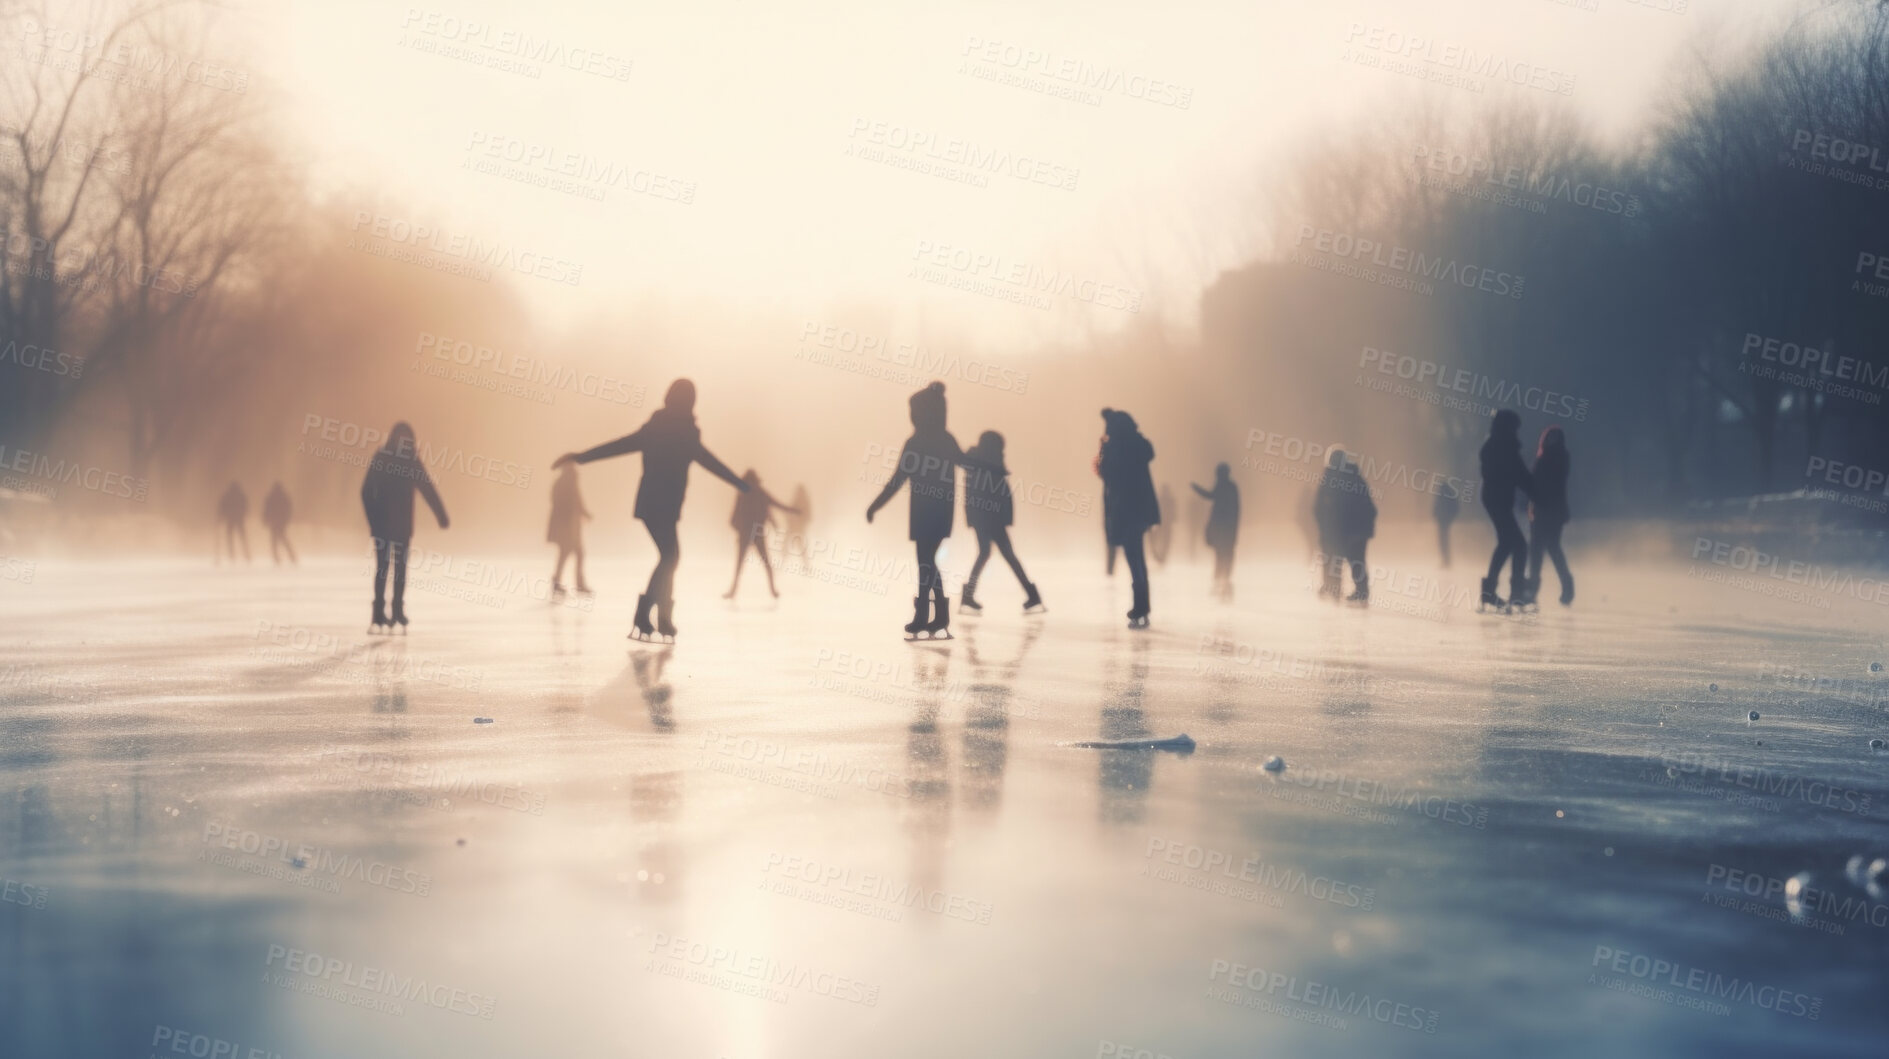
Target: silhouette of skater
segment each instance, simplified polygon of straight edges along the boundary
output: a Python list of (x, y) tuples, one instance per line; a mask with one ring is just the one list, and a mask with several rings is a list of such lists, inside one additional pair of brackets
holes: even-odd
[[(645, 592), (639, 596), (631, 638), (650, 641), (656, 633), (673, 640), (677, 632), (673, 622), (673, 581), (680, 555), (676, 529), (686, 490), (690, 463), (700, 463), (704, 468), (745, 493), (749, 486), (703, 446), (693, 412), (697, 392), (691, 379), (675, 379), (666, 393), (663, 406), (638, 431), (579, 453), (566, 453), (552, 464), (557, 469), (572, 463), (582, 464), (633, 452), (643, 453), (643, 473), (636, 496), (634, 515), (643, 521), (660, 555)], [(654, 628), (649, 621), (652, 606), (657, 614)]]
[(1534, 603), (1539, 593), (1544, 553), (1553, 561), (1561, 587), (1559, 602), (1564, 606), (1572, 604), (1575, 592), (1574, 582), (1561, 545), (1562, 531), (1571, 517), (1567, 496), (1570, 460), (1562, 427), (1549, 425), (1541, 434), (1533, 473), (1533, 499), (1529, 511), (1531, 525), (1530, 548), (1530, 565), (1527, 602)]
[(1139, 431), (1132, 416), (1128, 412), (1105, 408), (1101, 413), (1106, 430), (1094, 466), (1104, 485), (1104, 525), (1111, 547), (1121, 546), (1132, 578), (1133, 604), (1127, 615), (1131, 627), (1146, 627), (1151, 608), (1143, 537), (1149, 528), (1161, 522), (1161, 510), (1148, 467), (1155, 455), (1153, 446)]
[(800, 514), (797, 508), (782, 504), (765, 491), (756, 471), (748, 469), (741, 479), (749, 488), (737, 496), (731, 518), (731, 525), (738, 534), (737, 555), (731, 587), (723, 598), (732, 599), (736, 593), (743, 564), (750, 545), (754, 548), (766, 573), (771, 596), (778, 598), (765, 540), (766, 527), (773, 524), (772, 508), (779, 508), (794, 516)]
[(292, 517), (292, 501), (278, 480), (266, 496), (261, 513), (262, 520), (270, 532), (270, 543), (272, 559), (279, 566), (281, 561), (280, 551), (286, 549), (290, 562), (299, 566), (299, 560), (286, 535), (286, 528)]
[[(412, 426), (403, 421), (394, 424), (384, 445), (374, 454), (361, 489), (361, 497), (376, 555), (372, 623), (369, 630), (408, 624), (403, 605), (409, 547), (414, 528), (413, 503), (416, 490), (424, 497), (442, 531), (450, 526), (448, 515), (419, 455)], [(391, 566), (393, 579), (391, 616), (386, 612), (384, 587)]]
[(1190, 482), (1193, 492), (1212, 503), (1204, 538), (1215, 554), (1212, 588), (1215, 597), (1230, 601), (1233, 595), (1231, 572), (1240, 523), (1240, 497), (1238, 487), (1231, 481), (1229, 463), (1217, 463), (1214, 486), (1210, 490)]
[(811, 520), (812, 510), (810, 497), (804, 484), (797, 484), (790, 503), (789, 513), (786, 522), (786, 530), (789, 537), (802, 543), (794, 545), (803, 549), (806, 532)]
[(1526, 565), (1528, 546), (1515, 517), (1516, 490), (1533, 498), (1533, 485), (1531, 475), (1520, 454), (1520, 418), (1518, 413), (1505, 409), (1494, 413), (1488, 438), (1480, 449), (1479, 457), (1482, 479), (1481, 501), (1493, 524), (1497, 537), (1497, 543), (1481, 586), (1480, 604), (1501, 608), (1509, 605), (1495, 592), (1504, 562), (1512, 561), (1511, 598), (1526, 601)]
[(978, 544), (978, 554), (963, 588), (961, 606), (972, 611), (982, 611), (974, 596), (975, 588), (994, 545), (1011, 569), (1025, 592), (1024, 611), (1029, 612), (1043, 605), (1037, 587), (1029, 581), (1011, 543), (1008, 532), (1014, 516), (1014, 498), (1007, 479), (1008, 472), (1003, 461), (1004, 439), (997, 431), (984, 431), (968, 456), (982, 466), (969, 467), (966, 472), (965, 521), (974, 530)]
[(1365, 558), (1367, 541), (1374, 536), (1377, 509), (1355, 459), (1335, 445), (1328, 453), (1326, 467), (1318, 483), (1314, 511), (1319, 531), (1320, 562), (1322, 574), (1319, 596), (1338, 600), (1342, 591), (1344, 566), (1349, 565), (1354, 587), (1349, 601), (1364, 603), (1369, 600), (1369, 577)]
[(909, 638), (949, 636), (950, 607), (936, 563), (936, 552), (943, 539), (950, 535), (954, 519), (957, 465), (975, 465), (946, 428), (947, 406), (943, 382), (934, 382), (910, 396), (909, 405), (914, 432), (904, 444), (896, 470), (867, 510), (868, 523), (903, 484), (910, 479), (909, 537), (915, 544), (918, 569), (918, 595), (914, 601), (914, 618), (905, 628)]
[[(1172, 524), (1164, 521), (1152, 528), (1147, 537), (1149, 554), (1157, 566), (1164, 568), (1170, 551), (1172, 540)], [(1169, 484), (1164, 482), (1159, 486), (1158, 503), (1162, 510), (1172, 511), (1176, 510), (1174, 498)]]
[(247, 495), (238, 482), (232, 481), (219, 499), (217, 507), (218, 518), (222, 529), (222, 546), (217, 553), (219, 564), (225, 549), (231, 562), (235, 559), (237, 541), (241, 542), (244, 561), (248, 564), (251, 560), (245, 525), (248, 509)]
[(558, 547), (552, 584), (553, 597), (564, 594), (561, 578), (567, 559), (574, 556), (576, 592), (587, 595), (592, 591), (587, 585), (584, 570), (584, 549), (581, 524), (593, 517), (582, 500), (576, 465), (565, 465), (552, 487), (551, 506), (546, 540)]
[(1460, 510), (1460, 496), (1453, 484), (1444, 483), (1441, 491), (1437, 493), (1433, 505), (1432, 514), (1437, 526), (1438, 542), (1442, 568), (1449, 569), (1451, 561), (1450, 540), (1450, 529)]

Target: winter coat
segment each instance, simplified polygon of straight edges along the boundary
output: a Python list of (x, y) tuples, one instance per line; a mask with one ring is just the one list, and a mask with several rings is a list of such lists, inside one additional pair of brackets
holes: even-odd
[(578, 480), (575, 475), (561, 475), (552, 486), (551, 507), (546, 540), (561, 547), (575, 549), (582, 547), (582, 520), (589, 515), (582, 499)]
[(1149, 466), (1155, 454), (1153, 445), (1138, 431), (1109, 435), (1102, 445), (1097, 470), (1103, 481), (1103, 505), (1106, 538), (1111, 545), (1130, 545), (1138, 541), (1149, 528), (1161, 522), (1161, 512)]
[(1196, 493), (1211, 501), (1210, 513), (1205, 532), (1205, 541), (1210, 548), (1217, 551), (1233, 549), (1237, 543), (1240, 521), (1240, 496), (1238, 488), (1231, 480), (1219, 480), (1211, 490), (1203, 490), (1195, 486)]
[(1314, 515), (1318, 527), (1320, 540), (1326, 551), (1343, 552), (1346, 544), (1366, 541), (1374, 536), (1377, 510), (1366, 481), (1354, 467), (1327, 468), (1320, 477), (1314, 504)]
[(411, 436), (390, 439), (389, 443), (376, 451), (362, 485), (361, 496), (371, 535), (378, 539), (400, 542), (410, 541), (414, 528), (414, 497), (416, 490), (423, 496), (439, 522), (445, 522), (447, 517), (443, 504), (424, 466), (417, 454)]
[(1492, 513), (1513, 513), (1516, 491), (1533, 496), (1533, 485), (1530, 473), (1520, 453), (1520, 443), (1518, 438), (1492, 436), (1481, 446), (1479, 458), (1483, 484), (1480, 498), (1486, 510)]
[(278, 530), (284, 527), (292, 520), (292, 504), (286, 492), (277, 486), (266, 496), (262, 510), (262, 520), (264, 524)]
[(1564, 524), (1572, 518), (1566, 493), (1570, 471), (1570, 460), (1567, 450), (1563, 449), (1545, 452), (1537, 460), (1533, 473), (1533, 491), (1529, 514), (1532, 522), (1540, 524)]
[(966, 522), (971, 528), (988, 533), (1012, 525), (1014, 517), (1014, 500), (1006, 469), (1000, 461), (994, 466), (974, 466), (966, 468), (965, 497)]
[(690, 463), (700, 463), (704, 468), (739, 489), (746, 489), (740, 478), (703, 446), (698, 427), (691, 412), (665, 407), (654, 413), (642, 428), (633, 433), (578, 454), (575, 461), (581, 464), (632, 452), (643, 453), (643, 473), (635, 499), (634, 516), (649, 523), (673, 523), (679, 520), (686, 491)]
[(942, 539), (950, 535), (954, 526), (957, 465), (971, 462), (952, 435), (944, 429), (911, 435), (903, 446), (897, 467), (880, 494), (879, 504), (888, 499), (910, 479), (909, 538), (914, 541)]

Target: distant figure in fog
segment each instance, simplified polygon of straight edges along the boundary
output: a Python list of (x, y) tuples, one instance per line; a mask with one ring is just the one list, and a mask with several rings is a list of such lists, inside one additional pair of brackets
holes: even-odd
[(943, 383), (935, 381), (909, 398), (909, 412), (914, 431), (902, 448), (897, 468), (867, 509), (867, 522), (910, 480), (909, 535), (915, 546), (918, 570), (918, 593), (914, 601), (914, 620), (904, 626), (908, 639), (949, 637), (950, 605), (936, 561), (937, 549), (953, 528), (956, 493), (956, 467), (973, 463), (946, 427), (947, 405)]
[(1444, 483), (1440, 492), (1436, 494), (1432, 514), (1437, 526), (1439, 552), (1442, 567), (1448, 569), (1451, 562), (1450, 539), (1450, 529), (1460, 510), (1460, 497), (1453, 484)]
[(575, 584), (577, 593), (588, 595), (591, 591), (586, 582), (584, 567), (583, 523), (593, 517), (583, 502), (575, 464), (564, 466), (552, 489), (550, 514), (546, 540), (558, 547), (552, 584), (552, 596), (561, 596), (565, 591), (560, 578), (568, 558), (575, 557)]
[[(672, 620), (674, 574), (680, 559), (676, 529), (686, 491), (689, 466), (695, 462), (745, 493), (749, 487), (703, 446), (693, 412), (697, 392), (691, 379), (675, 379), (666, 393), (664, 403), (638, 431), (579, 453), (566, 453), (553, 463), (555, 469), (635, 452), (643, 453), (643, 473), (635, 499), (634, 516), (644, 523), (660, 555), (644, 593), (639, 596), (631, 638), (651, 641), (657, 633), (672, 640), (677, 632)], [(650, 623), (652, 606), (656, 613), (656, 625)]]
[(962, 591), (961, 607), (975, 612), (983, 609), (975, 598), (976, 585), (995, 545), (1026, 593), (1023, 608), (1028, 613), (1043, 606), (1038, 589), (1027, 577), (1010, 541), (1008, 530), (1014, 518), (1014, 502), (1004, 462), (1004, 437), (996, 431), (985, 431), (967, 455), (978, 464), (967, 468), (965, 493), (966, 523), (975, 531), (979, 551)]
[[(370, 632), (383, 627), (389, 630), (396, 624), (404, 629), (408, 622), (403, 605), (409, 547), (414, 527), (413, 505), (416, 490), (424, 497), (442, 531), (450, 526), (446, 510), (418, 454), (414, 431), (404, 420), (394, 424), (384, 445), (374, 454), (361, 489), (361, 497), (376, 555), (373, 610)], [(385, 585), (391, 567), (393, 580), (391, 617), (385, 609)]]
[(281, 561), (280, 551), (286, 550), (291, 563), (299, 565), (299, 560), (286, 535), (286, 529), (292, 517), (292, 503), (281, 483), (276, 481), (266, 496), (261, 512), (262, 520), (270, 532), (271, 559), (279, 566)]
[(1369, 577), (1366, 562), (1366, 545), (1374, 535), (1377, 509), (1355, 459), (1335, 445), (1328, 453), (1326, 467), (1319, 480), (1314, 503), (1314, 512), (1319, 531), (1319, 560), (1322, 576), (1319, 596), (1339, 600), (1343, 585), (1343, 569), (1348, 563), (1355, 588), (1347, 600), (1365, 604), (1369, 598)]
[(1511, 598), (1526, 600), (1526, 565), (1528, 546), (1515, 516), (1516, 490), (1533, 497), (1533, 485), (1531, 475), (1520, 453), (1520, 418), (1518, 413), (1505, 409), (1496, 412), (1492, 418), (1489, 436), (1479, 451), (1482, 479), (1481, 501), (1493, 524), (1497, 537), (1497, 543), (1481, 586), (1480, 604), (1500, 608), (1510, 605), (1497, 594), (1496, 589), (1504, 563), (1512, 561)]
[(1161, 523), (1161, 512), (1149, 467), (1155, 454), (1153, 446), (1141, 433), (1128, 412), (1105, 408), (1101, 413), (1106, 428), (1094, 466), (1103, 483), (1104, 524), (1110, 547), (1121, 547), (1132, 578), (1133, 604), (1127, 615), (1131, 628), (1146, 628), (1151, 607), (1143, 538), (1149, 528)]
[(741, 478), (748, 488), (737, 495), (730, 523), (738, 535), (737, 552), (733, 580), (723, 599), (731, 599), (735, 596), (746, 555), (750, 546), (756, 551), (766, 573), (771, 596), (778, 598), (765, 538), (766, 528), (773, 523), (772, 509), (779, 508), (794, 516), (799, 514), (799, 509), (782, 504), (765, 491), (756, 471), (748, 469)]
[(794, 546), (803, 548), (807, 530), (812, 514), (811, 500), (804, 484), (797, 484), (790, 502), (789, 514), (786, 520), (786, 532), (790, 538), (802, 542)]
[(251, 561), (245, 526), (248, 509), (247, 495), (238, 482), (232, 481), (218, 500), (217, 513), (222, 533), (221, 546), (216, 553), (219, 564), (225, 550), (233, 563), (236, 555), (236, 544), (240, 539), (245, 563)]
[(1567, 494), (1570, 460), (1561, 426), (1549, 426), (1541, 434), (1533, 472), (1533, 499), (1529, 509), (1531, 527), (1528, 602), (1533, 603), (1537, 598), (1542, 578), (1542, 562), (1544, 554), (1553, 561), (1561, 587), (1559, 601), (1563, 606), (1571, 605), (1575, 594), (1574, 582), (1561, 545), (1563, 529), (1571, 517)]
[(1210, 490), (1190, 482), (1193, 492), (1212, 503), (1203, 539), (1215, 555), (1212, 585), (1213, 594), (1220, 599), (1230, 601), (1233, 595), (1231, 573), (1240, 524), (1240, 495), (1237, 486), (1231, 481), (1229, 464), (1222, 462), (1217, 465), (1214, 485)]
[[(1147, 537), (1149, 553), (1157, 566), (1164, 568), (1171, 548), (1172, 538), (1172, 527), (1170, 522), (1162, 522), (1151, 529)], [(1158, 488), (1158, 503), (1162, 510), (1171, 511), (1177, 510), (1172, 492), (1169, 484), (1164, 482)]]

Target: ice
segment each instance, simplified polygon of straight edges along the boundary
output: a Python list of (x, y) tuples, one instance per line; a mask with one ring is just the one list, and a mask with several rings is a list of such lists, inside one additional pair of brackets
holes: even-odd
[[(1369, 609), (1318, 603), (1296, 564), (1242, 563), (1236, 607), (1208, 603), (1206, 569), (1176, 564), (1156, 575), (1151, 628), (1126, 630), (1127, 585), (1086, 562), (1025, 557), (1058, 611), (1024, 619), (1001, 569), (986, 577), (984, 615), (954, 618), (955, 641), (903, 643), (910, 586), (840, 588), (809, 572), (781, 572), (782, 600), (720, 602), (721, 558), (685, 557), (674, 646), (625, 642), (644, 565), (593, 561), (596, 608), (415, 586), (408, 637), (365, 636), (366, 584), (358, 560), (310, 560), (298, 571), (208, 569), (193, 563), (42, 561), (34, 584), (7, 587), (0, 664), (0, 875), (0, 1054), (144, 1056), (160, 1032), (199, 1033), (285, 1056), (1098, 1056), (1114, 1044), (1177, 1058), (1236, 1055), (1881, 1054), (1889, 909), (1843, 878), (1847, 857), (1881, 849), (1884, 777), (1860, 735), (1880, 723), (1880, 705), (1767, 680), (1765, 663), (1850, 675), (1880, 653), (1879, 624), (1708, 587), (1674, 569), (1582, 567), (1584, 602), (1531, 615), (1476, 614), (1474, 571), (1443, 574), (1467, 594), (1438, 608), (1381, 591)], [(1692, 971), (1816, 999), (1816, 1018), (1729, 997), (1723, 1015), (1687, 1005)], [(1190, 755), (1060, 745), (1157, 739), (1184, 731), (1198, 742)], [(1763, 747), (1705, 686), (1771, 714)], [(390, 982), (427, 984), (388, 1012)], [(1258, 775), (1269, 755), (1293, 767)]]

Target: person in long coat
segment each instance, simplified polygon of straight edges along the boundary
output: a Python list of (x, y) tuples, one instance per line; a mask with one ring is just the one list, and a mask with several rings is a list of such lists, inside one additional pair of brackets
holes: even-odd
[(943, 382), (934, 382), (909, 397), (909, 411), (914, 430), (902, 447), (897, 466), (866, 512), (868, 523), (908, 481), (910, 485), (909, 538), (914, 542), (918, 569), (918, 594), (914, 600), (914, 619), (904, 627), (908, 634), (948, 635), (950, 608), (935, 557), (940, 544), (952, 531), (955, 512), (956, 468), (971, 461), (946, 427), (947, 406)]
[(1544, 554), (1553, 561), (1561, 586), (1559, 601), (1563, 606), (1572, 604), (1575, 595), (1574, 582), (1561, 543), (1562, 532), (1571, 517), (1567, 494), (1570, 471), (1570, 458), (1562, 428), (1550, 425), (1541, 434), (1532, 475), (1534, 491), (1529, 513), (1531, 527), (1528, 602), (1532, 603), (1540, 590)]
[[(579, 453), (565, 453), (552, 466), (559, 469), (571, 463), (583, 464), (634, 452), (643, 454), (643, 473), (635, 499), (634, 515), (644, 524), (660, 554), (645, 592), (639, 596), (632, 637), (649, 640), (655, 632), (672, 639), (677, 632), (672, 620), (674, 575), (680, 560), (677, 529), (691, 465), (697, 463), (744, 493), (749, 487), (703, 445), (693, 412), (697, 392), (691, 379), (675, 379), (666, 393), (664, 403), (638, 431)], [(650, 622), (652, 607), (657, 617), (654, 628)]]
[(1240, 495), (1237, 485), (1231, 480), (1229, 463), (1217, 463), (1214, 485), (1210, 490), (1190, 482), (1191, 489), (1202, 498), (1210, 501), (1211, 509), (1203, 538), (1215, 555), (1212, 589), (1217, 598), (1230, 600), (1233, 594), (1231, 573), (1240, 524)]
[(1139, 431), (1135, 421), (1128, 412), (1105, 408), (1101, 413), (1106, 428), (1094, 466), (1102, 480), (1105, 533), (1111, 547), (1119, 546), (1131, 573), (1133, 604), (1127, 616), (1132, 626), (1145, 626), (1151, 608), (1143, 537), (1151, 526), (1161, 523), (1161, 512), (1149, 466), (1155, 454), (1152, 444)]
[(588, 595), (591, 591), (586, 582), (584, 566), (583, 522), (593, 517), (583, 502), (576, 467), (573, 463), (564, 467), (552, 487), (551, 506), (546, 540), (558, 548), (552, 584), (553, 596), (564, 593), (561, 576), (568, 558), (575, 557), (575, 586), (578, 593)]
[[(438, 493), (418, 453), (414, 430), (403, 420), (392, 427), (385, 443), (372, 457), (360, 493), (376, 555), (373, 612), (373, 626), (408, 625), (403, 604), (409, 546), (414, 530), (414, 493), (423, 496), (442, 530), (449, 527), (449, 518)], [(385, 610), (385, 583), (391, 570), (393, 583), (391, 617)]]
[(1517, 490), (1533, 498), (1533, 479), (1520, 453), (1520, 418), (1518, 413), (1505, 409), (1494, 413), (1488, 438), (1480, 449), (1479, 460), (1482, 477), (1481, 502), (1495, 529), (1497, 541), (1485, 578), (1481, 582), (1481, 601), (1489, 606), (1501, 607), (1507, 605), (1496, 590), (1504, 562), (1512, 562), (1511, 581), (1511, 600), (1527, 601), (1526, 570), (1528, 545), (1515, 516)]
[(978, 552), (962, 592), (961, 605), (976, 612), (982, 609), (973, 594), (994, 546), (1002, 556), (1025, 591), (1024, 610), (1029, 611), (1042, 605), (1038, 588), (1028, 578), (1014, 550), (1008, 531), (1014, 520), (1014, 499), (1004, 461), (1004, 437), (996, 431), (984, 431), (967, 456), (981, 464), (966, 470), (965, 519), (976, 535)]
[(1377, 509), (1355, 459), (1336, 445), (1327, 454), (1327, 464), (1317, 486), (1314, 510), (1319, 532), (1322, 581), (1319, 594), (1337, 601), (1342, 591), (1344, 566), (1349, 565), (1354, 586), (1350, 601), (1362, 603), (1369, 599), (1369, 578), (1365, 555), (1368, 541), (1374, 536)]

